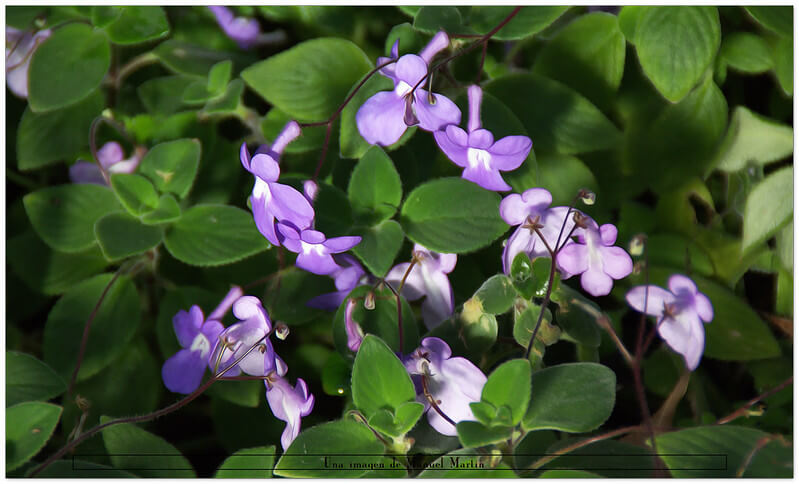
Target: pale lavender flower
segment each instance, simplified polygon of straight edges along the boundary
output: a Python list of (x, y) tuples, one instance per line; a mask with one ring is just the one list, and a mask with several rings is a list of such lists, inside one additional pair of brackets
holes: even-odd
[(354, 311), (357, 304), (356, 299), (348, 299), (345, 311), (345, 330), (347, 337), (347, 346), (352, 352), (357, 352), (361, 344), (364, 337), (364, 334), (362, 329), (358, 322), (354, 320)]
[(70, 180), (74, 183), (92, 183), (96, 184), (107, 185), (106, 177), (104, 176), (104, 172), (108, 177), (112, 174), (121, 173), (128, 174), (133, 173), (136, 169), (143, 156), (144, 150), (140, 149), (136, 149), (130, 158), (124, 159), (125, 155), (124, 150), (118, 142), (113, 141), (104, 144), (97, 152), (97, 157), (100, 164), (84, 161), (79, 161), (72, 165), (69, 170), (69, 174)]
[(189, 311), (180, 310), (173, 318), (173, 325), (179, 344), (183, 348), (165, 362), (162, 368), (162, 378), (166, 387), (172, 392), (189, 394), (199, 387), (207, 365), (212, 345), (216, 342), (219, 335), (223, 330), (221, 320), (230, 308), (234, 300), (241, 296), (242, 292), (240, 287), (234, 286), (219, 305), (211, 313), (206, 320), (199, 306), (195, 305), (191, 307)]
[(631, 258), (624, 249), (614, 246), (617, 236), (617, 228), (611, 224), (605, 224), (600, 227), (594, 220), (586, 217), (586, 227), (577, 229), (578, 242), (567, 245), (558, 253), (557, 260), (558, 266), (564, 273), (564, 279), (581, 273), (581, 285), (585, 291), (594, 296), (601, 296), (609, 294), (612, 288), (614, 279), (621, 279), (629, 275), (632, 271), (633, 266)]
[(255, 222), (258, 229), (270, 243), (276, 246), (281, 245), (275, 226), (276, 222), (283, 222), (291, 224), (301, 230), (312, 226), (314, 215), (314, 209), (302, 193), (290, 186), (277, 183), (280, 173), (279, 158), (286, 145), (300, 134), (299, 124), (291, 120), (284, 128), (271, 147), (265, 145), (259, 148), (251, 159), (245, 143), (241, 145), (240, 156), (243, 167), (255, 176), (255, 182), (250, 200)]
[(635, 287), (627, 293), (626, 300), (631, 307), (640, 312), (656, 317), (657, 331), (669, 346), (684, 357), (687, 366), (692, 372), (698, 365), (704, 349), (704, 330), (703, 323), (709, 323), (713, 318), (713, 307), (709, 299), (699, 291), (694, 282), (686, 276), (675, 274), (670, 277), (668, 282), (669, 290), (653, 285)]
[(487, 190), (506, 191), (512, 189), (503, 179), (500, 172), (514, 170), (520, 166), (527, 157), (532, 147), (532, 141), (526, 136), (507, 136), (495, 142), (491, 132), (481, 127), (480, 110), (482, 99), (482, 91), (479, 86), (473, 85), (468, 88), (469, 111), (468, 132), (454, 124), (449, 125), (443, 130), (434, 132), (435, 140), (443, 152), (457, 165), (464, 168), (462, 177), (479, 185)]
[(438, 408), (450, 419), (456, 423), (466, 420), (476, 420), (469, 404), (480, 401), (483, 387), (487, 378), (478, 367), (464, 357), (453, 357), (450, 347), (441, 338), (429, 337), (422, 340), (421, 346), (403, 360), (406, 369), (413, 379), (417, 392), (417, 401), (424, 404), (430, 425), (441, 434), (452, 436), (457, 435), (456, 428), (433, 408), (424, 393), (422, 382), (423, 375), (427, 380), (427, 389), (437, 403)]
[(308, 392), (307, 385), (303, 379), (298, 378), (296, 386), (292, 387), (288, 380), (284, 378), (288, 368), (281, 359), (276, 358), (276, 368), (269, 373), (264, 381), (267, 390), (266, 397), (271, 410), (275, 417), (287, 423), (281, 438), (281, 445), (285, 452), (299, 433), (301, 428), (301, 418), (310, 414), (314, 405), (314, 396)]
[[(508, 225), (519, 226), (508, 240), (504, 249), (502, 259), (504, 272), (509, 275), (514, 257), (520, 253), (524, 252), (532, 259), (539, 257), (549, 257), (548, 245), (554, 252), (556, 245), (563, 247), (571, 243), (568, 237), (574, 225), (572, 214), (577, 211), (564, 206), (548, 208), (552, 201), (551, 193), (542, 188), (531, 188), (520, 194), (511, 194), (505, 197), (500, 204), (500, 214)], [(533, 224), (537, 224), (546, 244), (534, 230)]]
[[(265, 337), (272, 329), (271, 322), (267, 313), (258, 298), (251, 296), (242, 296), (233, 303), (233, 314), (240, 321), (225, 329), (219, 334), (210, 358), (207, 363), (211, 369), (216, 371), (224, 369), (240, 358), (244, 357), (239, 363), (226, 372), (224, 376), (236, 376), (243, 372), (249, 375), (258, 376), (264, 376), (275, 369), (275, 354), (270, 339)], [(250, 351), (251, 346), (258, 344), (256, 348)]]
[[(356, 122), (361, 135), (368, 143), (387, 146), (396, 142), (409, 126), (418, 124), (421, 129), (429, 131), (436, 131), (450, 124), (459, 124), (461, 117), (460, 110), (451, 100), (442, 95), (430, 93), (422, 88), (426, 81), (411, 94), (412, 88), (426, 77), (430, 59), (439, 51), (448, 45), (449, 40), (445, 33), (439, 32), (419, 55), (407, 54), (399, 58), (396, 64), (382, 68), (380, 73), (393, 80), (395, 89), (376, 93), (361, 106), (356, 115)], [(398, 55), (398, 49), (392, 49), (392, 55)], [(377, 61), (385, 61), (385, 57)]]
[(303, 182), (303, 192), (305, 196), (309, 203), (313, 204), (318, 194), (319, 190), (319, 186), (315, 181), (311, 180), (307, 180)]
[(338, 266), (337, 270), (327, 275), (334, 279), (337, 291), (317, 296), (308, 301), (306, 305), (314, 308), (326, 310), (336, 310), (341, 304), (350, 292), (361, 283), (366, 283), (369, 279), (368, 275), (356, 258), (348, 254), (337, 254), (332, 257)]
[[(418, 260), (414, 267), (408, 275), (402, 288), (402, 294), (407, 300), (412, 301), (425, 297), (422, 307), (422, 312), (424, 323), (431, 330), (452, 315), (454, 308), (454, 299), (452, 289), (447, 274), (454, 270), (457, 260), (457, 255), (433, 252), (418, 244), (414, 245), (414, 253)], [(397, 289), (411, 263), (402, 263), (393, 267), (384, 278)]]
[(228, 8), (221, 6), (209, 6), (218, 23), (226, 35), (237, 43), (242, 49), (247, 49), (257, 44), (261, 32), (259, 24), (255, 18), (235, 17), (234, 13)]
[(360, 243), (361, 236), (347, 236), (328, 238), (321, 232), (311, 229), (297, 230), (293, 226), (280, 222), (277, 226), (281, 236), (281, 244), (292, 252), (297, 253), (296, 266), (309, 272), (320, 275), (329, 275), (341, 268), (333, 258), (333, 254), (345, 252)]
[(34, 33), (30, 31), (22, 31), (6, 25), (6, 43), (5, 60), (6, 80), (9, 90), (19, 98), (28, 99), (28, 72), (32, 56), (36, 50), (52, 33), (50, 29), (41, 30)]

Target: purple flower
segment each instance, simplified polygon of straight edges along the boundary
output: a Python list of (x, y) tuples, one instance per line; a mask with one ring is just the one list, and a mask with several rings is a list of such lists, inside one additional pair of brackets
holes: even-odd
[(633, 266), (631, 258), (623, 248), (613, 246), (617, 236), (617, 228), (611, 224), (605, 224), (600, 227), (591, 218), (587, 218), (587, 227), (576, 231), (578, 238), (578, 243), (572, 243), (565, 247), (558, 253), (557, 260), (558, 265), (564, 273), (564, 279), (581, 273), (581, 284), (584, 290), (595, 297), (609, 294), (612, 288), (614, 279), (622, 279), (631, 273)]
[[(563, 206), (548, 208), (552, 201), (551, 193), (542, 188), (531, 188), (520, 194), (510, 194), (503, 199), (500, 205), (500, 214), (507, 224), (514, 226), (519, 226), (509, 239), (503, 251), (503, 271), (510, 275), (511, 265), (516, 255), (522, 252), (526, 253), (532, 259), (539, 257), (550, 257), (547, 245), (554, 251), (560, 235), (559, 247), (571, 243), (568, 236), (574, 226), (574, 222), (568, 208)], [(537, 223), (546, 243), (546, 245), (532, 227)], [(577, 210), (572, 209), (572, 213)]]
[(301, 418), (310, 414), (314, 405), (314, 396), (308, 392), (307, 384), (301, 378), (297, 379), (296, 387), (292, 387), (287, 379), (283, 378), (287, 371), (286, 365), (278, 357), (276, 368), (267, 377), (264, 382), (267, 389), (266, 396), (271, 410), (275, 417), (287, 423), (281, 438), (281, 444), (285, 452), (299, 433), (301, 428)]
[(481, 126), (480, 109), (482, 98), (482, 91), (479, 86), (473, 85), (468, 88), (469, 110), (468, 133), (453, 123), (443, 130), (434, 132), (434, 136), (439, 147), (453, 162), (464, 169), (462, 177), (477, 184), (486, 189), (497, 191), (506, 191), (512, 189), (503, 179), (499, 172), (514, 170), (520, 166), (527, 157), (532, 147), (530, 138), (523, 136), (507, 136), (495, 142), (492, 133)]
[(299, 124), (291, 120), (278, 136), (271, 148), (265, 145), (261, 147), (251, 159), (245, 143), (241, 145), (240, 156), (241, 161), (246, 170), (255, 175), (255, 182), (250, 199), (255, 222), (258, 229), (270, 243), (276, 246), (281, 245), (275, 226), (276, 222), (284, 222), (289, 223), (301, 230), (311, 226), (314, 218), (314, 212), (313, 208), (304, 195), (292, 187), (277, 182), (280, 174), (279, 157), (286, 145), (300, 134)]
[(313, 204), (318, 194), (319, 189), (318, 185), (315, 181), (311, 180), (307, 180), (303, 182), (303, 192), (305, 196), (309, 203)]
[(360, 263), (352, 256), (348, 254), (337, 254), (332, 257), (338, 266), (336, 270), (329, 274), (334, 280), (337, 291), (317, 296), (308, 301), (307, 306), (319, 309), (328, 310), (336, 310), (352, 290), (360, 284), (368, 280), (369, 278)]
[[(452, 314), (454, 309), (454, 299), (452, 289), (447, 274), (454, 270), (457, 260), (457, 254), (442, 254), (430, 251), (419, 244), (415, 244), (414, 253), (418, 261), (408, 275), (402, 288), (402, 294), (407, 300), (412, 301), (426, 297), (422, 305), (422, 313), (425, 324), (429, 329), (433, 329)], [(397, 289), (411, 263), (403, 263), (394, 266), (384, 278)]]
[(162, 368), (162, 378), (166, 387), (173, 392), (187, 394), (191, 393), (199, 387), (207, 365), (212, 345), (223, 330), (223, 326), (218, 320), (210, 319), (206, 321), (199, 306), (193, 305), (188, 312), (181, 309), (173, 318), (173, 325), (179, 344), (183, 348), (165, 362)]
[[(435, 34), (431, 40), (422, 50), (419, 55), (428, 65), (436, 54), (449, 46), (449, 39), (446, 33), (442, 31)], [(396, 74), (396, 63), (392, 63), (382, 68), (378, 73), (392, 80), (396, 86), (399, 81)], [(378, 57), (377, 62), (378, 66), (390, 61), (399, 59), (399, 37), (392, 46), (390, 57)]]
[(327, 239), (323, 233), (312, 229), (297, 230), (293, 227), (284, 223), (278, 223), (277, 227), (281, 235), (281, 242), (287, 249), (298, 254), (296, 261), (297, 267), (318, 275), (329, 275), (341, 268), (333, 258), (333, 254), (345, 252), (361, 242), (361, 236), (346, 236)]
[(144, 151), (140, 149), (136, 149), (130, 158), (124, 159), (125, 154), (123, 148), (119, 143), (113, 141), (104, 144), (97, 152), (97, 157), (100, 165), (91, 162), (83, 161), (79, 161), (72, 165), (69, 170), (70, 180), (74, 183), (92, 183), (96, 184), (107, 185), (107, 181), (106, 176), (117, 173), (122, 173), (129, 174), (135, 171), (143, 155)]
[(482, 390), (487, 378), (478, 367), (463, 357), (452, 357), (450, 347), (441, 339), (434, 337), (423, 338), (420, 347), (402, 361), (414, 381), (417, 391), (417, 401), (424, 403), (430, 425), (441, 434), (452, 436), (457, 435), (456, 428), (437, 411), (433, 409), (425, 393), (422, 378), (426, 379), (427, 391), (437, 403), (438, 408), (450, 419), (456, 423), (465, 420), (476, 420), (470, 407), (469, 403), (480, 401)]
[(260, 27), (258, 22), (255, 18), (235, 17), (233, 12), (228, 8), (221, 6), (209, 6), (218, 23), (226, 35), (237, 43), (242, 49), (248, 49), (256, 44), (261, 33)]
[(670, 347), (685, 358), (686, 365), (692, 372), (698, 365), (704, 349), (704, 328), (702, 322), (709, 323), (713, 318), (713, 307), (709, 299), (703, 294), (699, 292), (694, 282), (686, 276), (674, 273), (668, 281), (669, 291), (653, 285), (635, 287), (627, 293), (626, 300), (631, 307), (640, 312), (656, 317), (658, 333)]
[(357, 352), (361, 344), (364, 337), (363, 331), (358, 322), (354, 320), (353, 314), (357, 303), (355, 299), (348, 299), (345, 311), (345, 329), (347, 337), (347, 346), (352, 352)]
[[(270, 339), (265, 337), (271, 330), (271, 322), (268, 315), (258, 299), (252, 296), (243, 296), (236, 300), (233, 306), (233, 313), (240, 321), (230, 326), (220, 333), (208, 363), (209, 367), (216, 371), (224, 369), (240, 358), (244, 357), (238, 364), (226, 372), (224, 376), (235, 376), (243, 372), (255, 376), (263, 376), (274, 370), (276, 357)], [(256, 348), (250, 351), (251, 347), (257, 344)]]
[(28, 95), (28, 72), (31, 59), (34, 53), (41, 43), (45, 41), (52, 33), (50, 29), (41, 30), (35, 33), (28, 31), (21, 31), (6, 25), (6, 50), (5, 54), (6, 80), (9, 90), (20, 98), (27, 99)]
[[(382, 68), (380, 73), (393, 80), (394, 90), (379, 92), (370, 98), (361, 106), (356, 115), (356, 120), (360, 134), (368, 143), (387, 146), (396, 142), (410, 125), (419, 124), (420, 128), (429, 131), (436, 131), (449, 124), (459, 124), (461, 117), (460, 110), (452, 101), (442, 95), (430, 93), (420, 87), (411, 94), (411, 90), (427, 76), (428, 64), (434, 55), (448, 44), (448, 36), (440, 31), (419, 55), (407, 54), (399, 58), (396, 64)], [(392, 55), (398, 55), (398, 44), (396, 49), (392, 49)]]

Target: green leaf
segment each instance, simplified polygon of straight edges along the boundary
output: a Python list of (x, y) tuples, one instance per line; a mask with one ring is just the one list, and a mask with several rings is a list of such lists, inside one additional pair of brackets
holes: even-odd
[(218, 63), (213, 66), (209, 72), (208, 76), (207, 87), (208, 92), (218, 94), (222, 93), (230, 80), (233, 65), (231, 60), (227, 60)]
[(253, 65), (244, 70), (241, 75), (245, 82), (267, 101), (299, 121), (320, 121), (325, 120), (334, 113), (352, 87), (371, 67), (371, 63), (358, 46), (348, 40), (333, 38), (319, 38), (303, 42)]
[(166, 234), (164, 241), (167, 249), (175, 258), (187, 264), (199, 266), (212, 266), (231, 263), (253, 255), (268, 248), (269, 244), (257, 230), (251, 216), (248, 212), (232, 206), (207, 204), (209, 205), (196, 205), (185, 212)]
[(781, 231), (777, 233), (776, 240), (776, 246), (778, 255), (785, 269), (792, 271), (793, 269), (793, 236), (794, 232), (793, 227), (793, 222), (788, 223)]
[(506, 232), (507, 226), (499, 215), (500, 196), (461, 178), (444, 178), (429, 182), (419, 186), (409, 194), (402, 207), (401, 214), (401, 222), (408, 238), (431, 250), (442, 253), (464, 253), (474, 251), (490, 244)]
[(424, 405), (418, 402), (405, 402), (396, 411), (396, 416), (390, 411), (385, 409), (377, 411), (369, 419), (369, 425), (373, 428), (391, 437), (395, 438), (403, 436), (414, 426), (424, 412)]
[(634, 41), (639, 60), (644, 72), (661, 94), (671, 102), (679, 102), (696, 85), (710, 65), (719, 47), (721, 34), (717, 9), (713, 6), (704, 7), (696, 6), (649, 6), (641, 11), (636, 25)]
[(160, 224), (174, 222), (180, 218), (181, 214), (181, 209), (173, 195), (169, 194), (163, 194), (158, 200), (156, 207), (151, 211), (144, 214), (141, 218), (142, 223), (150, 225), (151, 224)]
[(722, 41), (720, 52), (721, 60), (729, 66), (744, 73), (757, 74), (765, 72), (771, 69), (773, 65), (769, 46), (763, 38), (755, 34), (744, 32), (736, 32), (725, 36)]
[(29, 69), (29, 102), (31, 110), (35, 112), (44, 112), (69, 106), (85, 99), (99, 87), (110, 66), (110, 46), (104, 34), (83, 23), (71, 23), (54, 31), (53, 35), (42, 43), (32, 56)]
[[(318, 425), (301, 432), (282, 456), (275, 467), (274, 474), (283, 477), (313, 478), (318, 477), (355, 478), (368, 472), (371, 464), (381, 462), (384, 447), (366, 426), (349, 420), (339, 420)], [(337, 466), (336, 470), (331, 469), (333, 465)]]
[(206, 115), (220, 115), (235, 114), (241, 102), (241, 98), (244, 90), (244, 82), (240, 79), (235, 79), (230, 82), (222, 95), (207, 102), (199, 114)]
[[(488, 426), (478, 422), (465, 420), (457, 423), (456, 428), (460, 442), (465, 447), (475, 448), (505, 441), (509, 439), (513, 431), (512, 427), (496, 426)], [(524, 362), (529, 368), (529, 362)]]
[(401, 181), (392, 161), (379, 146), (372, 146), (360, 159), (352, 173), (348, 188), (348, 194), (355, 218), (366, 224), (375, 224), (393, 216), (402, 200), (402, 186)]
[(791, 37), (793, 33), (793, 8), (790, 6), (745, 6), (746, 11), (762, 26), (782, 36)]
[[(326, 128), (323, 126), (307, 127), (302, 128), (300, 136), (285, 147), (284, 153), (289, 154), (304, 153), (321, 149), (324, 142)], [(261, 129), (266, 140), (274, 140), (292, 118), (287, 114), (276, 108), (271, 108), (261, 122)]]
[[(589, 167), (577, 157), (555, 154), (542, 155), (538, 160), (539, 178), (540, 186), (546, 187), (552, 193), (553, 205), (570, 205), (580, 189), (587, 189), (599, 193), (599, 184)], [(534, 185), (526, 188), (531, 188), (538, 185)], [(525, 190), (516, 190), (521, 193)]]
[(516, 296), (511, 280), (506, 276), (502, 274), (496, 274), (484, 282), (478, 290), (477, 290), (472, 298), (480, 301), (482, 310), (488, 313), (496, 315), (502, 314), (508, 311), (512, 306)]
[(599, 106), (607, 105), (620, 85), (624, 68), (626, 44), (624, 36), (620, 30), (617, 16), (606, 13), (598, 12), (579, 17), (558, 32), (551, 40), (546, 43), (536, 58), (533, 73), (542, 75), (558, 81), (574, 89)]
[(404, 403), (415, 399), (416, 392), (409, 376), (402, 363), (387, 345), (375, 335), (366, 335), (356, 355), (352, 376), (352, 392), (354, 404), (368, 418), (380, 410), (385, 409), (394, 412)]
[[(489, 403), (496, 408), (506, 406), (511, 410), (512, 426), (518, 424), (524, 416), (530, 401), (531, 389), (531, 372), (530, 363), (524, 359), (515, 359), (503, 363), (490, 374), (482, 390), (481, 401)], [(470, 447), (472, 445), (463, 443)]]
[(774, 45), (772, 53), (774, 60), (774, 70), (779, 84), (783, 92), (788, 96), (792, 96), (793, 90), (793, 41), (791, 37), (786, 37), (778, 40)]
[[(359, 286), (351, 291), (348, 298), (360, 298), (353, 312), (353, 319), (358, 322), (365, 334), (372, 334), (377, 336), (390, 347), (393, 352), (408, 353), (418, 346), (418, 327), (411, 307), (405, 299), (401, 297), (402, 307), (403, 347), (400, 352), (399, 342), (396, 299), (389, 290), (375, 291), (375, 309), (369, 311), (363, 307), (363, 299), (372, 288), (365, 286)], [(341, 305), (334, 316), (333, 329), (333, 337), (336, 348), (343, 355), (348, 356), (352, 354), (347, 345), (344, 314), (347, 301), (345, 300)]]
[(66, 383), (58, 374), (44, 363), (31, 355), (14, 351), (6, 351), (6, 407), (12, 406), (20, 402), (41, 400), (46, 401), (63, 393), (66, 389)]
[(16, 144), (17, 167), (23, 171), (35, 169), (60, 161), (74, 158), (83, 148), (88, 146), (88, 132), (95, 117), (100, 114), (105, 105), (103, 96), (98, 92), (78, 103), (69, 107), (44, 113), (34, 113), (29, 107), (25, 109), (17, 129)]
[(472, 29), (464, 26), (461, 14), (457, 7), (451, 6), (424, 6), (415, 14), (413, 26), (415, 29), (428, 34), (433, 34), (443, 30), (450, 34), (470, 34), (474, 32)]
[(173, 39), (169, 39), (159, 44), (152, 52), (164, 66), (174, 73), (198, 77), (205, 77), (213, 66), (219, 62), (225, 61), (231, 57), (230, 53), (211, 49)]
[(158, 246), (162, 240), (163, 236), (162, 230), (157, 227), (143, 224), (136, 218), (126, 213), (119, 212), (109, 214), (98, 220), (94, 228), (95, 235), (104, 255), (110, 260), (118, 260), (145, 252)]
[(763, 166), (767, 164), (781, 160), (791, 155), (793, 151), (793, 127), (782, 124), (759, 115), (742, 106), (737, 106), (726, 134), (718, 152), (714, 167), (725, 172), (733, 172), (741, 170), (751, 164)]
[[(135, 286), (128, 277), (121, 275), (109, 289), (92, 322), (85, 353), (77, 380), (82, 381), (97, 373), (110, 363), (122, 352), (133, 337), (141, 321), (141, 304)], [(44, 361), (63, 378), (70, 378), (75, 367), (85, 324), (98, 302), (101, 295), (113, 278), (112, 274), (102, 274), (77, 285), (61, 297), (50, 312), (45, 326), (43, 347)]]
[(114, 6), (97, 5), (92, 8), (91, 15), (91, 19), (93, 26), (101, 28), (107, 26), (115, 20), (119, 18), (123, 11), (124, 7)]
[(656, 437), (658, 451), (673, 477), (682, 478), (719, 477), (758, 477), (762, 478), (789, 477), (793, 475), (792, 451), (790, 444), (773, 441), (761, 447), (762, 443), (771, 436), (765, 432), (752, 428), (729, 425), (697, 427), (661, 434)]
[(393, 220), (386, 220), (375, 226), (358, 230), (353, 233), (362, 237), (361, 242), (351, 250), (360, 259), (371, 273), (378, 277), (384, 277), (392, 266), (404, 240), (404, 234), (399, 223)]
[(61, 406), (40, 402), (23, 402), (6, 409), (6, 472), (16, 469), (36, 455), (44, 446), (50, 438), (59, 420), (62, 410)]
[[(102, 437), (112, 463), (115, 467), (130, 471), (141, 477), (196, 477), (196, 474), (188, 460), (172, 445), (160, 437), (144, 430), (132, 424), (123, 423), (104, 428), (102, 432)], [(103, 415), (101, 423), (109, 422), (111, 418)]]
[(525, 430), (553, 429), (571, 433), (587, 432), (597, 428), (610, 416), (615, 402), (616, 384), (615, 373), (603, 365), (592, 363), (572, 363), (558, 365), (533, 373), (532, 380), (533, 395), (526, 415), (523, 420), (522, 425)]
[(182, 100), (183, 93), (190, 84), (195, 82), (192, 78), (183, 76), (175, 75), (171, 76), (159, 77), (147, 80), (140, 84), (137, 90), (138, 95), (148, 112), (151, 113), (168, 115), (176, 113), (184, 108), (184, 104)]
[(28, 194), (23, 199), (26, 212), (35, 231), (50, 247), (63, 252), (78, 252), (89, 248), (95, 244), (94, 226), (97, 221), (107, 214), (121, 209), (112, 191), (106, 187), (93, 184), (72, 184), (44, 188)]
[(107, 25), (103, 26), (109, 38), (113, 43), (123, 45), (131, 45), (150, 41), (162, 38), (169, 33), (169, 25), (163, 8), (156, 6), (126, 6), (121, 8), (119, 15), (114, 21)]
[(558, 309), (556, 313), (557, 322), (563, 331), (562, 337), (592, 348), (598, 348), (602, 339), (598, 326), (598, 317), (603, 317), (600, 309), (597, 305), (563, 283), (559, 288), (561, 294), (558, 299)]
[(641, 13), (644, 7), (642, 6), (627, 5), (622, 7), (618, 15), (619, 27), (626, 39), (628, 41), (632, 43), (635, 41), (635, 30)]
[(93, 246), (85, 251), (74, 253), (66, 253), (55, 251), (46, 245), (31, 230), (26, 232), (7, 241), (7, 248), (9, 256), (7, 262), (15, 273), (33, 290), (49, 295), (61, 294), (83, 280), (98, 273), (104, 269), (108, 263), (97, 246)]
[(512, 74), (486, 83), (485, 90), (507, 105), (525, 126), (529, 135), (533, 139), (537, 153), (554, 151), (564, 154), (574, 154), (611, 148), (620, 141), (620, 132), (592, 103), (571, 89), (555, 81), (531, 74)]
[(201, 150), (200, 142), (196, 139), (180, 139), (159, 144), (153, 147), (144, 157), (139, 165), (138, 172), (148, 177), (160, 192), (169, 192), (183, 198), (187, 195), (194, 181), (199, 165)]
[(224, 461), (217, 470), (214, 476), (216, 478), (264, 478), (271, 477), (274, 466), (276, 448), (272, 445), (238, 450)]
[(336, 288), (329, 281), (308, 272), (295, 268), (290, 268), (280, 275), (280, 290), (265, 301), (269, 310), (269, 313), (273, 319), (283, 321), (290, 325), (297, 326), (308, 323), (323, 313), (318, 309), (310, 307), (306, 304), (310, 299), (319, 295), (330, 292)]
[(318, 182), (319, 191), (313, 205), (315, 209), (315, 228), (330, 237), (350, 235), (349, 229), (352, 224), (352, 212), (348, 198), (345, 192), (331, 184), (323, 182)]
[(793, 167), (788, 166), (770, 174), (753, 188), (747, 199), (744, 212), (742, 250), (744, 252), (761, 243), (772, 236), (792, 219), (793, 209)]
[(157, 193), (151, 182), (146, 178), (142, 176), (134, 174), (111, 174), (111, 186), (123, 207), (132, 215), (137, 217), (155, 208), (159, 202), (159, 198)]
[[(515, 309), (514, 316), (513, 336), (516, 342), (523, 347), (527, 347), (530, 341), (541, 311), (541, 306), (533, 303), (526, 306), (521, 306)], [(555, 343), (560, 338), (560, 331), (558, 327), (552, 325), (552, 316), (550, 310), (547, 308), (541, 321), (536, 339), (548, 346)]]
[[(491, 38), (495, 40), (518, 40), (535, 34), (543, 30), (550, 25), (569, 9), (565, 6), (525, 6), (504, 26)], [(511, 14), (515, 7), (509, 6), (472, 6), (470, 13), (470, 24), (479, 34), (486, 34), (495, 28)]]

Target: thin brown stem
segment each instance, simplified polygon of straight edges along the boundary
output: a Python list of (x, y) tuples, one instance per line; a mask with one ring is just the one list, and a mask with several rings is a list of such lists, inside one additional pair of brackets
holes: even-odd
[(573, 451), (599, 441), (605, 440), (639, 430), (640, 430), (640, 426), (629, 426), (585, 439), (576, 443), (563, 448), (539, 459), (527, 468), (535, 470), (548, 463), (560, 456), (567, 454)]
[(455, 427), (457, 423), (444, 413), (438, 405), (438, 403), (434, 397), (430, 392), (428, 387), (427, 380), (428, 376), (423, 374), (421, 379), (423, 388), (423, 393), (433, 409), (443, 418), (449, 423)]
[(479, 84), (482, 76), (486, 57), (487, 53), (487, 49), (488, 43), (484, 42), (483, 44), (480, 62), (476, 79), (474, 84)]
[(779, 441), (784, 446), (789, 446), (790, 444), (780, 435), (767, 435), (757, 441), (753, 449), (749, 452), (739, 468), (738, 469), (735, 477), (739, 478), (743, 476), (757, 452), (770, 443), (774, 441)]
[(397, 310), (398, 330), (398, 336), (399, 350), (400, 354), (403, 354), (404, 340), (404, 334), (402, 320), (402, 304), (400, 296), (400, 292), (392, 287), (391, 284), (386, 281), (383, 281), (384, 285), (393, 293), (396, 301)]
[(314, 172), (313, 181), (316, 182), (317, 180), (323, 164), (326, 158), (332, 129), (332, 122), (327, 122), (325, 136), (320, 157)]
[(715, 424), (726, 424), (740, 417), (747, 415), (749, 408), (750, 408), (759, 402), (773, 395), (792, 384), (793, 380), (793, 375), (775, 387), (752, 399), (742, 406), (730, 414), (718, 420)]
[(606, 331), (613, 341), (630, 367), (634, 366), (635, 362), (633, 357), (626, 348), (613, 327), (609, 319), (602, 313), (597, 319), (598, 324)]
[(539, 237), (544, 243), (550, 254), (551, 259), (550, 264), (550, 269), (547, 287), (545, 294), (537, 320), (525, 353), (525, 358), (528, 360), (533, 346), (547, 307), (550, 301), (552, 288), (555, 276), (555, 261), (557, 254), (552, 251), (539, 229), (536, 226), (535, 230)]

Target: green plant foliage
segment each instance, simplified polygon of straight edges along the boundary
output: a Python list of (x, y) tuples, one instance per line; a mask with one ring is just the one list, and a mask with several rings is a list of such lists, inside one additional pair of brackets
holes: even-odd
[(111, 42), (122, 45), (128, 45), (146, 42), (162, 38), (169, 33), (169, 26), (165, 12), (160, 6), (126, 6), (124, 7), (112, 7), (120, 10), (111, 22), (101, 26), (105, 29)]
[(47, 365), (31, 355), (14, 351), (6, 351), (6, 407), (12, 406), (18, 403), (30, 401), (48, 400), (66, 391), (66, 385), (63, 379)]
[(367, 224), (375, 224), (393, 216), (400, 204), (402, 197), (402, 183), (392, 161), (378, 146), (370, 148), (361, 158), (351, 176), (348, 188), (348, 193), (355, 219)]
[(713, 167), (726, 172), (732, 172), (740, 170), (750, 164), (763, 165), (783, 159), (792, 154), (793, 150), (793, 133), (792, 128), (768, 119), (754, 113), (743, 106), (739, 106), (735, 110), (726, 135), (720, 147), (717, 161)]
[[(196, 477), (196, 474), (188, 460), (173, 446), (161, 438), (132, 424), (124, 423), (107, 427), (102, 430), (103, 441), (114, 467), (125, 469), (140, 477)], [(112, 419), (103, 415), (100, 422), (105, 423)]]
[(182, 139), (159, 144), (152, 148), (142, 160), (138, 170), (150, 179), (158, 190), (162, 192), (169, 192), (183, 198), (187, 195), (194, 181), (199, 165), (201, 148), (198, 140)]
[(373, 274), (379, 277), (384, 277), (390, 269), (404, 241), (404, 234), (399, 223), (393, 220), (386, 220), (375, 226), (354, 231), (363, 238), (358, 245), (353, 248), (353, 252)]
[(396, 411), (400, 405), (414, 399), (415, 393), (411, 380), (401, 362), (384, 342), (372, 335), (367, 335), (358, 350), (353, 367), (352, 384), (353, 400), (356, 406), (368, 419), (379, 410), (386, 409)]
[(260, 478), (271, 477), (275, 459), (275, 445), (270, 446), (266, 446), (243, 449), (236, 452), (226, 459), (217, 470), (214, 477), (219, 478)]
[(39, 402), (23, 402), (6, 409), (6, 472), (16, 469), (38, 453), (50, 438), (59, 420), (62, 410), (61, 406)]
[(773, 235), (792, 219), (793, 209), (793, 172), (792, 167), (785, 167), (769, 175), (761, 182), (755, 186), (747, 199), (744, 214), (742, 251), (746, 251), (753, 246), (762, 242)]
[(161, 242), (163, 235), (161, 229), (157, 227), (143, 224), (129, 214), (119, 212), (106, 215), (97, 221), (94, 229), (96, 237), (104, 255), (110, 260), (116, 260), (139, 254), (154, 248)]
[[(543, 30), (564, 14), (569, 7), (555, 6), (524, 6), (515, 17), (497, 32), (493, 39), (498, 40), (517, 40), (533, 35)], [(471, 8), (470, 17), (470, 22), (477, 33), (486, 34), (492, 30), (510, 14), (514, 7), (504, 6), (476, 6)]]

